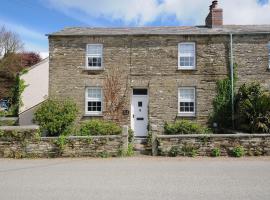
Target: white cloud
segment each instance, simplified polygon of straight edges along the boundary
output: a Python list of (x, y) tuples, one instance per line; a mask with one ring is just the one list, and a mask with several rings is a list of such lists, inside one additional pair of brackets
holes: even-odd
[(47, 44), (46, 45), (42, 45), (28, 41), (26, 41), (24, 46), (24, 50), (27, 51), (32, 51), (40, 54), (41, 57), (44, 58), (48, 57), (49, 54)]
[[(204, 24), (204, 20), (208, 12), (209, 6), (213, 0), (134, 0), (60, 0), (56, 1), (54, 0), (47, 0), (52, 7), (72, 17), (80, 20), (85, 23), (92, 25), (93, 19), (99, 19), (104, 18), (105, 20), (121, 22), (127, 25), (133, 24), (138, 25), (143, 25), (148, 24), (158, 19), (174, 16), (177, 21), (182, 24), (192, 23), (193, 24), (200, 25)], [(224, 9), (224, 22), (227, 24), (265, 24), (270, 22), (270, 3), (262, 5), (256, 2), (258, 0), (220, 0), (221, 7)]]
[(8, 30), (11, 30), (17, 33), (21, 36), (27, 37), (30, 38), (39, 40), (43, 40), (46, 39), (46, 35), (39, 32), (35, 31), (32, 29), (19, 24), (14, 23), (7, 21), (0, 20), (0, 25), (4, 25)]
[(24, 50), (27, 51), (32, 51), (36, 52), (40, 54), (42, 58), (44, 58), (48, 56), (48, 45), (47, 38), (44, 33), (41, 33), (32, 29), (32, 28), (27, 27), (20, 24), (17, 24), (12, 22), (0, 20), (0, 26), (4, 25), (8, 31), (9, 30), (10, 30), (17, 33), (22, 40), (22, 41), (24, 44)]

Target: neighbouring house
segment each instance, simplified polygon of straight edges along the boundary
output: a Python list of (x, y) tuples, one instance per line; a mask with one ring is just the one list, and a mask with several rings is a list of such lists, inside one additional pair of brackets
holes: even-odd
[(48, 98), (49, 76), (49, 58), (47, 58), (36, 64), (27, 70), (27, 72), (21, 75), (21, 79), (24, 80), (26, 87), (22, 93), (21, 98), (22, 104), (20, 108), (19, 115), (19, 124), (22, 125), (32, 125), (33, 123), (33, 119), (34, 113), (36, 109), (42, 102)]
[[(98, 118), (103, 119), (111, 119), (111, 107), (115, 106), (113, 102), (125, 102), (120, 106), (121, 112), (115, 117), (121, 124), (130, 125), (136, 136), (146, 136), (149, 129), (154, 134), (162, 132), (165, 120), (169, 122), (178, 119), (191, 119), (203, 124), (207, 123), (213, 108), (212, 102), (216, 94), (216, 82), (230, 75), (230, 68), (233, 67), (233, 63), (237, 63), (238, 85), (252, 81), (259, 81), (265, 88), (270, 89), (270, 25), (223, 25), (223, 10), (218, 7), (218, 1), (213, 1), (204, 26), (155, 27), (113, 28), (87, 28), (83, 27), (66, 28), (58, 32), (49, 34), (49, 96), (65, 99), (72, 98), (76, 101), (80, 111), (79, 120)], [(121, 97), (115, 97), (116, 92)], [(110, 76), (117, 76), (111, 80)], [(115, 88), (109, 89), (108, 85)], [(116, 84), (112, 83), (120, 83), (120, 87)], [(111, 99), (107, 97), (111, 95)]]

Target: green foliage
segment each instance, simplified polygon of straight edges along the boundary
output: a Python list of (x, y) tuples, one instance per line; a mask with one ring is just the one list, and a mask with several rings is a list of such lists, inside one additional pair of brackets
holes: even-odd
[[(211, 116), (210, 117), (210, 123), (212, 124), (213, 122), (218, 123), (219, 128), (231, 128), (232, 126), (232, 82), (230, 77), (228, 75), (228, 77), (222, 80), (218, 80), (217, 82), (217, 86), (216, 90), (217, 94), (213, 101), (213, 112)], [(234, 77), (234, 82), (233, 86), (234, 86), (233, 90), (235, 91), (235, 86), (238, 78), (237, 77), (237, 64), (234, 64), (234, 73), (233, 71)]]
[(217, 83), (217, 94), (213, 102), (213, 109), (214, 111), (211, 117), (212, 118), (210, 121), (218, 123), (218, 126), (221, 127), (225, 128), (232, 127), (232, 117), (231, 100), (232, 102), (231, 93), (231, 80), (228, 78), (227, 78), (223, 80), (219, 80)]
[(257, 132), (270, 133), (270, 92), (264, 91), (258, 83), (252, 83), (250, 84), (245, 84), (240, 87), (238, 93), (236, 97), (236, 104), (237, 128), (241, 130), (247, 131), (252, 133)]
[(122, 148), (123, 149), (119, 149), (118, 156), (125, 157), (125, 156), (129, 157), (134, 155), (134, 151), (133, 144), (131, 143), (128, 144), (128, 149), (126, 150)]
[(56, 143), (56, 144), (59, 148), (61, 152), (62, 152), (66, 145), (68, 141), (66, 136), (64, 135), (60, 135), (57, 140)]
[(98, 155), (98, 157), (105, 158), (111, 157), (110, 156), (110, 154), (106, 151), (102, 151), (104, 152), (100, 152)]
[(181, 149), (179, 146), (175, 146), (171, 147), (171, 148), (168, 154), (171, 157), (175, 157), (179, 155), (191, 157), (194, 157), (198, 155), (198, 151), (194, 146), (189, 144), (185, 144)]
[(0, 117), (2, 117), (6, 116), (6, 113), (8, 112), (4, 111), (0, 111)]
[(181, 150), (178, 146), (175, 146), (171, 147), (171, 148), (168, 154), (170, 157), (175, 157), (179, 155), (180, 155), (181, 151)]
[(126, 151), (126, 156), (128, 156), (129, 157), (134, 155), (133, 145), (134, 144), (130, 143), (128, 145), (127, 153)]
[(15, 80), (15, 84), (12, 90), (12, 105), (10, 109), (11, 109), (12, 113), (14, 116), (18, 116), (19, 110), (23, 103), (21, 99), (21, 95), (27, 86), (24, 80), (20, 79), (20, 75), (18, 74), (17, 73)]
[(104, 121), (100, 120), (89, 120), (82, 123), (79, 129), (79, 133), (78, 134), (82, 136), (95, 135), (118, 135), (122, 133), (122, 130), (120, 126), (113, 122)]
[(237, 145), (239, 146), (234, 147), (232, 151), (232, 156), (237, 157), (241, 157), (245, 155), (245, 151), (243, 147), (241, 145)]
[(0, 139), (3, 135), (4, 137), (4, 131), (2, 130), (0, 130)]
[(128, 130), (128, 142), (131, 143), (133, 142), (134, 138), (134, 132), (130, 127)]
[(215, 147), (217, 148), (212, 149), (211, 156), (213, 157), (217, 157), (221, 156), (221, 152), (219, 148)]
[(152, 132), (149, 131), (147, 135), (147, 139), (146, 137), (147, 141), (147, 145), (149, 146), (152, 146)]
[(62, 101), (49, 99), (40, 106), (35, 113), (34, 118), (34, 119), (40, 126), (42, 131), (46, 131), (47, 132), (49, 136), (57, 136), (63, 133), (67, 134), (66, 131), (71, 127), (72, 127), (74, 121), (75, 121), (78, 111), (76, 104), (73, 101), (69, 100)]
[(194, 122), (193, 122), (186, 120), (179, 120), (173, 123), (168, 123), (166, 122), (164, 126), (165, 134), (171, 135), (184, 134), (205, 134), (209, 132), (210, 131), (206, 128)]
[(194, 157), (198, 155), (198, 152), (196, 148), (192, 145), (186, 144), (188, 145), (184, 145), (181, 150), (183, 155), (183, 156)]

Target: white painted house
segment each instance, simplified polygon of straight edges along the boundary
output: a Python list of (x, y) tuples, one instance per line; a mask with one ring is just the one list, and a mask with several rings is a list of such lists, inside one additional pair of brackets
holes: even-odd
[(49, 58), (46, 58), (40, 62), (30, 68), (27, 73), (21, 75), (21, 80), (22, 78), (27, 86), (23, 92), (21, 97), (23, 105), (21, 106), (19, 114), (19, 124), (22, 125), (29, 125), (33, 124), (33, 118), (34, 112), (38, 105), (48, 98), (49, 75)]

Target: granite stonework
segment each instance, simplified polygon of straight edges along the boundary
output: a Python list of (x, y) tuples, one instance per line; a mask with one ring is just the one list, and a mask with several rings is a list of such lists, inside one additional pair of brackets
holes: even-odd
[(0, 127), (0, 157), (11, 158), (38, 158), (61, 157), (101, 157), (118, 156), (122, 155), (127, 151), (128, 145), (128, 138), (127, 134), (116, 135), (96, 136), (72, 136), (60, 138), (58, 137), (40, 137), (39, 127)]
[[(229, 73), (230, 59), (230, 36), (225, 34), (218, 35), (146, 35), (82, 36), (70, 36), (53, 35), (49, 36), (50, 65), (49, 82), (49, 96), (65, 99), (68, 98), (73, 98), (78, 105), (80, 112), (78, 120), (91, 118), (84, 115), (85, 111), (85, 87), (90, 86), (102, 86), (105, 76), (111, 70), (117, 68), (121, 72), (119, 76), (123, 86), (122, 90), (124, 91), (127, 83), (128, 92), (125, 102), (126, 102), (125, 109), (130, 110), (132, 88), (148, 88), (149, 92), (149, 126), (153, 134), (163, 134), (163, 126), (165, 121), (171, 122), (178, 118), (178, 102), (177, 97), (178, 88), (182, 86), (192, 86), (196, 87), (196, 116), (191, 119), (203, 124), (206, 124), (213, 109), (212, 102), (216, 94), (216, 84), (217, 80), (227, 77)], [(233, 49), (235, 62), (238, 66), (237, 69), (238, 79), (237, 86), (246, 82), (257, 81), (261, 83), (265, 88), (270, 89), (270, 72), (268, 69), (268, 53), (267, 44), (270, 40), (270, 34), (238, 34), (233, 36)], [(178, 42), (196, 42), (196, 70), (178, 70)], [(103, 56), (104, 70), (93, 72), (85, 70), (86, 50), (86, 43), (99, 43), (103, 44)], [(126, 115), (121, 121), (122, 125), (130, 125), (130, 115)], [(106, 118), (106, 108), (103, 115), (98, 118)]]
[(232, 149), (240, 145), (244, 148), (246, 156), (270, 156), (270, 134), (214, 134), (212, 135), (157, 135), (156, 139), (157, 141), (157, 151), (158, 155), (166, 156), (170, 155), (170, 152), (173, 147), (180, 149), (187, 147), (191, 148), (195, 150), (199, 156), (211, 156), (213, 148), (219, 148), (221, 152), (221, 156), (232, 156)]

